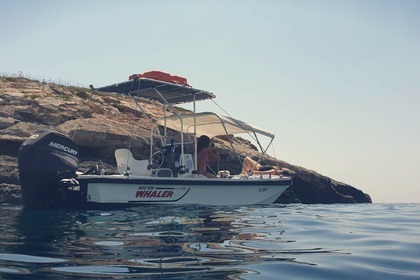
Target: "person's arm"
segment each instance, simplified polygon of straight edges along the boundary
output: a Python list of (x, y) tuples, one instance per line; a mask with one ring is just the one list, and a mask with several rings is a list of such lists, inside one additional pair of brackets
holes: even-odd
[(208, 156), (209, 154), (209, 159), (214, 162), (218, 162), (220, 161), (220, 157), (217, 149), (215, 148), (209, 148), (208, 152), (209, 150)]
[(218, 177), (213, 174), (207, 172), (207, 162), (210, 156), (211, 156), (211, 152), (210, 148), (207, 149), (202, 151), (199, 156), (197, 160), (197, 174), (205, 176), (209, 178), (213, 178)]
[(201, 155), (198, 160), (198, 166), (197, 170), (198, 174), (203, 175), (209, 178), (216, 178), (218, 177), (214, 174), (207, 172), (207, 167), (208, 161), (219, 161), (220, 159), (218, 155), (219, 154), (214, 153), (211, 148), (207, 148), (201, 152)]
[(216, 178), (217, 176), (211, 173), (207, 172), (207, 167), (206, 162), (207, 161), (203, 160), (199, 162), (198, 167), (197, 173), (200, 175), (207, 176), (205, 177), (212, 178)]

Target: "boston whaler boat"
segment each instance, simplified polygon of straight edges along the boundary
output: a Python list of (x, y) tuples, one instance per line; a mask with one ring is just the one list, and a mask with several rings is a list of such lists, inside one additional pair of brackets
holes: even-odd
[[(150, 160), (136, 160), (129, 149), (122, 148), (114, 151), (119, 175), (105, 175), (95, 169), (83, 174), (76, 172), (79, 164), (79, 149), (76, 143), (65, 135), (51, 131), (44, 131), (34, 134), (22, 144), (19, 150), (19, 170), (24, 206), (31, 207), (117, 205), (162, 204), (236, 205), (271, 204), (292, 184), (291, 178), (278, 175), (263, 174), (256, 176), (249, 174), (230, 175), (229, 170), (218, 171), (218, 178), (208, 178), (197, 174), (197, 137), (203, 135), (211, 137), (224, 135), (230, 142), (233, 150), (232, 135), (247, 133), (255, 138), (262, 135), (271, 140), (265, 150), (257, 140), (263, 156), (275, 137), (272, 132), (253, 126), (233, 118), (205, 112), (196, 112), (196, 101), (211, 99), (215, 97), (212, 93), (193, 88), (187, 84), (186, 79), (157, 71), (131, 75), (129, 81), (96, 89), (98, 93), (116, 94), (129, 96), (150, 122), (151, 127), (150, 144)], [(156, 121), (152, 120), (138, 102), (139, 97), (163, 103), (163, 117)], [(180, 114), (173, 105), (192, 103), (194, 110), (187, 114)], [(154, 146), (156, 136), (160, 139), (162, 144), (159, 149)], [(167, 135), (176, 132), (179, 136), (176, 142)], [(237, 154), (238, 164), (243, 163)], [(155, 133), (163, 130), (162, 136)], [(167, 116), (167, 111), (173, 112)]]

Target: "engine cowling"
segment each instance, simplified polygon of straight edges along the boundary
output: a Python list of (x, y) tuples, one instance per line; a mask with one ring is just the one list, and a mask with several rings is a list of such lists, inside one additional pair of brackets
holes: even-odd
[(58, 195), (60, 179), (67, 173), (67, 177), (72, 177), (68, 174), (74, 174), (79, 165), (79, 148), (75, 142), (63, 134), (53, 131), (47, 131), (41, 131), (37, 132), (24, 141), (19, 149), (18, 154), (19, 172), (22, 195), (25, 207), (38, 208), (43, 208), (48, 207)]

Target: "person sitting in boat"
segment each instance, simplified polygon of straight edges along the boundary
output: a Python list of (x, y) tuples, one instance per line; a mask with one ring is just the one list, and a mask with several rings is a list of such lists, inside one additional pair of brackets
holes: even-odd
[(199, 137), (197, 144), (197, 174), (205, 176), (209, 178), (216, 178), (218, 177), (214, 174), (210, 173), (207, 171), (207, 167), (210, 162), (219, 162), (220, 158), (218, 153), (216, 149), (211, 147), (210, 144), (210, 139), (207, 135), (203, 135)]
[(246, 156), (243, 162), (241, 174), (250, 175), (259, 175), (264, 174), (279, 175), (281, 174), (281, 170), (277, 166), (267, 165), (262, 165), (248, 156)]

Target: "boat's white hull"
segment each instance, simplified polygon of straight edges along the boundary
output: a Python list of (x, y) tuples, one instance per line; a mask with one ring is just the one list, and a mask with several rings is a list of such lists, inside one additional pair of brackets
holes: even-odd
[(199, 178), (163, 178), (116, 176), (107, 176), (91, 175), (78, 178), (82, 189), (86, 194), (87, 203), (102, 204), (189, 204), (212, 205), (237, 205), (270, 204), (274, 202), (291, 184), (291, 179), (287, 177), (271, 179), (250, 178), (246, 179), (223, 179), (219, 178), (215, 179)]

